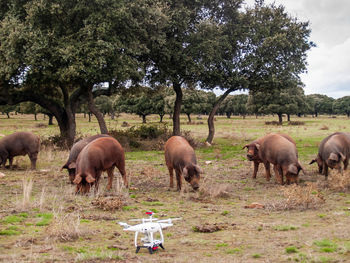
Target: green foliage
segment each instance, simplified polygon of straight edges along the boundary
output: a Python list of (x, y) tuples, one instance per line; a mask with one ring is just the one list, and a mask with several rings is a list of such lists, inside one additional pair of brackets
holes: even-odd
[(347, 96), (340, 98), (334, 101), (332, 107), (333, 113), (340, 114), (346, 114), (349, 118), (350, 116), (350, 96)]
[(309, 113), (316, 116), (317, 118), (318, 114), (332, 114), (333, 110), (332, 108), (333, 106), (334, 99), (329, 97), (325, 95), (317, 94), (306, 95), (307, 104), (309, 105), (310, 109)]
[(253, 254), (252, 257), (257, 259), (258, 258), (259, 258), (263, 257), (259, 254)]
[(221, 104), (218, 112), (224, 114), (229, 118), (233, 115), (240, 115), (244, 117), (244, 116), (248, 114), (247, 103), (248, 99), (248, 95), (244, 94), (239, 94), (241, 95), (236, 95), (228, 96)]

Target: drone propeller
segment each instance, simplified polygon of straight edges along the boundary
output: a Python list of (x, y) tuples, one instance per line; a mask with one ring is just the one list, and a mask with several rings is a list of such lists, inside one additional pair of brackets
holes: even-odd
[[(145, 218), (143, 219), (130, 219), (127, 221), (131, 221), (138, 222), (145, 221), (146, 222), (151, 220), (149, 218)], [(152, 218), (152, 221), (156, 221), (159, 219), (155, 218)]]
[(170, 218), (168, 219), (159, 220), (156, 222), (161, 223), (172, 223), (170, 222), (174, 221), (182, 220), (182, 218)]

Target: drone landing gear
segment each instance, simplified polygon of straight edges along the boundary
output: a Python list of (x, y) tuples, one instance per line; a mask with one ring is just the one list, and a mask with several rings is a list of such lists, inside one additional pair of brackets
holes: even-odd
[[(152, 247), (148, 246), (137, 246), (136, 249), (136, 253), (138, 253), (141, 248), (147, 248), (150, 254), (153, 254), (158, 248), (158, 246), (156, 245)], [(162, 244), (159, 244), (159, 248), (160, 246), (163, 250), (165, 249)]]

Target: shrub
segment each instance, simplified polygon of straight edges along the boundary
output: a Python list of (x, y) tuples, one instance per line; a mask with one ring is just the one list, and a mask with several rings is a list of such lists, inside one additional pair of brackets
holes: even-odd
[(319, 192), (315, 183), (306, 183), (305, 186), (296, 185), (286, 186), (282, 186), (281, 189), (283, 192), (285, 199), (281, 201), (274, 202), (266, 204), (266, 208), (274, 210), (282, 210), (301, 209), (301, 210), (313, 208), (313, 209), (318, 207), (325, 202), (323, 194)]

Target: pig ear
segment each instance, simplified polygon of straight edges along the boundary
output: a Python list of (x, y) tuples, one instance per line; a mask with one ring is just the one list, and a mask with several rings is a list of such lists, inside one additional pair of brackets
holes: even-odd
[(316, 159), (314, 159), (308, 164), (310, 165), (316, 162)]
[(202, 174), (203, 174), (203, 170), (197, 165), (194, 165), (194, 167), (197, 172), (197, 173)]
[(292, 173), (293, 174), (298, 174), (298, 169), (296, 165), (292, 164), (291, 163), (288, 167), (288, 172)]
[(76, 184), (80, 184), (82, 180), (81, 174), (76, 174), (75, 178), (73, 182), (74, 183)]
[(88, 174), (86, 178), (85, 178), (87, 182), (91, 184), (91, 183), (95, 182), (95, 178), (93, 178), (91, 174)]
[(261, 144), (255, 143), (255, 144), (256, 147), (259, 151), (260, 145)]
[(249, 144), (246, 144), (246, 145), (242, 147), (242, 149), (250, 147), (249, 146)]
[(306, 173), (303, 167), (300, 163), (299, 161), (298, 163), (298, 173), (301, 169), (304, 175), (306, 175)]
[(344, 161), (346, 159), (344, 155), (341, 153), (339, 153), (341, 160), (342, 161)]
[(73, 162), (69, 164), (68, 167), (70, 169), (75, 169), (76, 168), (76, 164), (77, 163)]
[(331, 153), (329, 157), (330, 160), (338, 161), (339, 159), (337, 154), (333, 153)]

